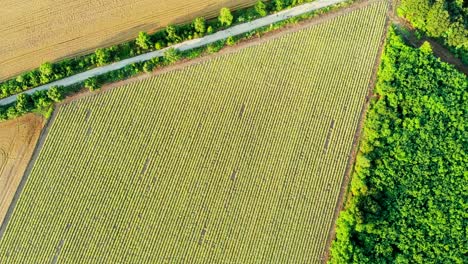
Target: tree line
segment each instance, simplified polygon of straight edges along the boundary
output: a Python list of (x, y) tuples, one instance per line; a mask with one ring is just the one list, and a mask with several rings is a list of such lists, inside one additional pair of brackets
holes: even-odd
[(468, 78), (449, 64), (442, 62), (433, 55), (430, 44), (426, 42), (419, 48), (411, 48), (391, 28), (378, 74), (378, 79), (375, 91), (376, 95), (367, 114), (357, 158), (355, 164), (347, 202), (337, 221), (336, 237), (331, 250), (331, 263), (468, 263), (468, 179), (467, 175), (468, 153)]
[(191, 23), (179, 25), (170, 25), (163, 29), (151, 34), (144, 32), (140, 32), (135, 40), (105, 48), (100, 48), (91, 54), (61, 61), (56, 63), (45, 62), (38, 68), (24, 73), (16, 77), (0, 83), (0, 99), (28, 90), (32, 88), (52, 82), (93, 68), (111, 63), (152, 51), (162, 49), (177, 43), (196, 38), (202, 37), (206, 35), (228, 27), (235, 23), (243, 23), (302, 3), (312, 1), (310, 0), (275, 0), (264, 2), (258, 0), (254, 6), (232, 12), (227, 8), (221, 8), (218, 18), (209, 20), (202, 17), (197, 18)]
[[(239, 40), (252, 38), (269, 31), (275, 30), (288, 24), (297, 22), (329, 11), (340, 6), (335, 7), (329, 7), (314, 11), (308, 14), (282, 21), (269, 26), (257, 29), (242, 35), (232, 37), (212, 43), (206, 46), (182, 52), (172, 48), (167, 50), (162, 58), (154, 58), (148, 61), (133, 64), (117, 70), (95, 77), (90, 78), (84, 82), (65, 87), (54, 87), (48, 91), (39, 91), (31, 95), (27, 94), (22, 94), (14, 104), (3, 106), (0, 105), (0, 121), (5, 120), (12, 119), (30, 112), (35, 112), (43, 115), (47, 117), (51, 114), (55, 103), (60, 101), (67, 96), (75, 93), (79, 91), (84, 87), (92, 91), (99, 89), (104, 84), (122, 80), (141, 73), (150, 72), (157, 68), (169, 65), (183, 59), (191, 59), (196, 58), (205, 53), (216, 53), (226, 45), (231, 46), (236, 44)], [(210, 26), (214, 24), (225, 27), (246, 18), (251, 19), (255, 13), (258, 16), (264, 16), (280, 7), (289, 7), (278, 3), (283, 3), (282, 1), (274, 2), (264, 2), (258, 1), (250, 10), (250, 16), (246, 16), (243, 10), (232, 12), (227, 9), (220, 11), (220, 16), (214, 21), (207, 21), (202, 18), (197, 18), (189, 25), (200, 34), (206, 34), (211, 31)], [(168, 45), (160, 42), (156, 36), (163, 31), (154, 34), (140, 33), (135, 41), (123, 44), (121, 45), (129, 45), (133, 43), (139, 52), (155, 50), (162, 48)], [(107, 61), (112, 62), (107, 58), (114, 58), (106, 50), (98, 50), (90, 56), (94, 56), (101, 62)], [(163, 32), (177, 40), (180, 35), (169, 26), (169, 33), (166, 28)], [(51, 75), (50, 71), (45, 69), (50, 67), (47, 66), (42, 69)], [(290, 3), (297, 4), (303, 2), (295, 2), (291, 1)], [(115, 51), (115, 46), (108, 49)]]

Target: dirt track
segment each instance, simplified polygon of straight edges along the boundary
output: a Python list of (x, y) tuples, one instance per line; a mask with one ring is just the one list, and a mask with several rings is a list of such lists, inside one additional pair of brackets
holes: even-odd
[[(214, 42), (225, 39), (231, 36), (236, 36), (266, 26), (319, 9), (346, 1), (347, 0), (318, 0), (313, 2), (304, 4), (270, 15), (260, 18), (250, 22), (243, 23), (201, 38), (186, 41), (161, 50), (150, 52), (107, 65), (89, 70), (63, 79), (28, 90), (22, 93), (31, 94), (37, 91), (46, 90), (53, 86), (69, 86), (84, 81), (89, 78), (100, 75), (120, 69), (132, 64), (149, 60), (158, 57), (163, 57), (164, 53), (170, 48), (174, 48), (183, 51), (189, 50), (205, 46)], [(0, 100), (0, 105), (6, 105), (16, 101), (17, 94), (9, 97)]]

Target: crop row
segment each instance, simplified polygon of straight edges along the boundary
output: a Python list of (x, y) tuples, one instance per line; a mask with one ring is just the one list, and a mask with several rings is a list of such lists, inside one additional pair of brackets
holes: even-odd
[(0, 246), (0, 257), (12, 263), (27, 262), (46, 262), (56, 258), (64, 262), (82, 261), (96, 263), (120, 261), (126, 263), (192, 262), (224, 263), (271, 262), (320, 263), (331, 224), (342, 181), (384, 26), (386, 6), (384, 2), (378, 2), (355, 12), (335, 18), (322, 24), (181, 70), (170, 72), (97, 95), (79, 99), (61, 107), (53, 124)]

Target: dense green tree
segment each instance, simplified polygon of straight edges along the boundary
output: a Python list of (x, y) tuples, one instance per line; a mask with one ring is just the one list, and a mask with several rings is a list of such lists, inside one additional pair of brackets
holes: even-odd
[(164, 46), (163, 42), (161, 41), (157, 41), (155, 44), (155, 49), (158, 50), (162, 49)]
[(47, 76), (51, 76), (53, 73), (53, 67), (51, 63), (47, 62), (45, 63), (43, 63), (39, 68), (39, 72), (40, 70), (41, 75)]
[(99, 66), (105, 65), (106, 64), (110, 62), (110, 52), (106, 49), (100, 48), (95, 51), (96, 64)]
[(283, 0), (274, 0), (275, 9), (278, 11), (280, 11), (284, 9), (285, 7), (285, 1)]
[(468, 64), (468, 7), (463, 5), (463, 1), (457, 0), (402, 0), (397, 14), (404, 17), (416, 28), (427, 34), (428, 36), (437, 38), (447, 46), (454, 52), (456, 56), (460, 57), (465, 64)]
[(17, 100), (15, 106), (17, 112), (20, 113), (25, 113), (29, 111), (33, 108), (34, 104), (34, 103), (30, 95), (25, 93), (21, 94), (20, 93), (17, 97)]
[(44, 63), (39, 67), (40, 76), (40, 80), (42, 84), (44, 84), (50, 82), (52, 78), (51, 78), (54, 72), (54, 69), (52, 64), (48, 62)]
[(196, 32), (202, 35), (206, 32), (206, 23), (204, 18), (203, 17), (199, 17), (195, 19), (193, 23), (193, 26)]
[(150, 36), (145, 32), (139, 32), (139, 34), (136, 40), (136, 44), (141, 48), (145, 50), (149, 49), (153, 44), (151, 41)]
[(97, 90), (99, 87), (98, 81), (96, 77), (92, 77), (85, 80), (84, 86), (90, 90), (91, 91)]
[(168, 42), (173, 43), (177, 43), (181, 41), (182, 39), (179, 35), (178, 31), (176, 27), (172, 25), (170, 25), (166, 27), (166, 31), (167, 37)]
[(232, 24), (233, 20), (233, 16), (231, 12), (228, 8), (225, 7), (220, 10), (220, 13), (218, 19), (221, 24), (222, 25), (226, 26), (230, 26)]
[(236, 44), (236, 41), (234, 37), (232, 36), (231, 36), (226, 39), (226, 43), (228, 46), (232, 46)]
[(63, 99), (63, 95), (62, 88), (61, 88), (57, 86), (53, 86), (47, 90), (47, 95), (51, 100), (55, 102), (59, 102)]
[(169, 49), (165, 51), (164, 56), (164, 60), (169, 63), (173, 63), (177, 61), (181, 58), (180, 52), (176, 49), (172, 48), (169, 48)]
[(449, 13), (444, 9), (443, 5), (443, 1), (438, 0), (431, 8), (427, 15), (426, 24), (426, 29), (429, 36), (434, 37), (439, 37), (443, 35), (449, 28), (450, 24), (449, 17)]
[(262, 17), (266, 16), (267, 14), (266, 6), (265, 3), (264, 3), (260, 0), (258, 0), (256, 4), (255, 5), (255, 11)]
[(15, 106), (13, 106), (9, 107), (6, 111), (7, 120), (8, 119), (12, 119), (22, 114), (23, 113), (18, 113), (18, 111), (17, 111)]
[(337, 234), (331, 250), (331, 263), (468, 263), (468, 178), (466, 173), (468, 161), (467, 127), (468, 107), (468, 78), (453, 67), (434, 57), (428, 44), (416, 49), (406, 45), (394, 31), (390, 30), (378, 76), (378, 81), (375, 89), (376, 97), (368, 111), (351, 184), (351, 198), (345, 210), (341, 213), (337, 222)]
[(466, 50), (468, 50), (468, 29), (466, 29), (463, 25), (463, 21), (459, 20), (454, 23), (451, 24), (449, 29), (447, 33), (447, 43), (451, 46)]

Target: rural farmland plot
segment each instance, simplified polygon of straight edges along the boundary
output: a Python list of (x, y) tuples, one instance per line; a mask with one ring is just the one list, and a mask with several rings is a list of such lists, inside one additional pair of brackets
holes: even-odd
[(0, 31), (4, 40), (9, 40), (0, 42), (0, 82), (28, 70), (36, 68), (43, 62), (61, 60), (65, 58), (92, 53), (97, 48), (110, 46), (134, 39), (140, 31), (154, 31), (168, 25), (189, 22), (197, 16), (216, 17), (223, 6), (237, 9), (255, 4), (255, 0), (186, 0), (182, 1), (166, 0), (80, 0), (76, 1), (64, 0), (34, 0), (1, 0), (2, 6), (0, 10)]
[(10, 263), (74, 263), (78, 261), (89, 263), (273, 263), (319, 263), (322, 258), (349, 155), (384, 30), (387, 5), (382, 1), (306, 29), (180, 70), (169, 72), (96, 95), (82, 98), (58, 108), (56, 117), (0, 244), (0, 261)]

